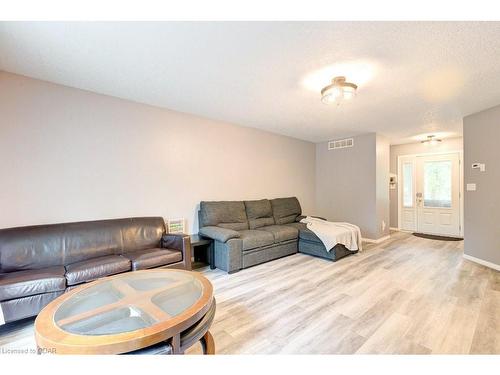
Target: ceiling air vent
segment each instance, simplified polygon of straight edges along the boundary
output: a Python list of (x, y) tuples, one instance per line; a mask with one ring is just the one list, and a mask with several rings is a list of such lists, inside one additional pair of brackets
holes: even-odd
[(354, 139), (353, 138), (349, 138), (347, 139), (337, 140), (333, 140), (328, 142), (328, 150), (340, 149), (344, 148), (353, 147), (354, 143)]

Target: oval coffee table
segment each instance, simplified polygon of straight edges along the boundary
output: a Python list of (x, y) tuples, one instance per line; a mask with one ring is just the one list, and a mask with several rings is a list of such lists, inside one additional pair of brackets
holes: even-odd
[[(204, 332), (195, 334), (201, 338), (205, 353), (211, 354), (215, 351), (212, 337), (208, 331), (215, 311), (215, 302), (211, 283), (199, 273), (188, 271), (159, 269), (130, 272), (105, 278), (77, 287), (54, 300), (43, 309), (35, 320), (35, 335), (37, 346), (45, 351), (61, 354), (116, 354), (133, 352), (164, 342), (168, 344), (174, 354), (182, 353), (186, 348), (181, 346), (183, 331), (192, 337), (193, 327)], [(205, 318), (210, 315), (210, 319)]]

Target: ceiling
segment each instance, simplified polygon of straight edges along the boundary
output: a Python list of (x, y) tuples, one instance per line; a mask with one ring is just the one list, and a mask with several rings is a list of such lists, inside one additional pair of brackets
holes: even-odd
[[(500, 104), (500, 22), (103, 22), (0, 22), (0, 70), (6, 71), (56, 83), (245, 126), (257, 128), (315, 142), (370, 132), (377, 132), (388, 137), (392, 144), (409, 142), (420, 136), (431, 133), (446, 137), (461, 135), (463, 116)], [(340, 73), (359, 86), (357, 98), (338, 106), (322, 104), (319, 89)]]

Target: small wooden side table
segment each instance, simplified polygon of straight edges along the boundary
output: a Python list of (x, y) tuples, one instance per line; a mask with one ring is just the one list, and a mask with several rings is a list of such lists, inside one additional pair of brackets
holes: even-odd
[(195, 257), (195, 247), (206, 247), (207, 257), (208, 262), (210, 266), (210, 269), (215, 269), (215, 255), (214, 242), (211, 238), (202, 237), (196, 234), (190, 236), (191, 248), (191, 252)]

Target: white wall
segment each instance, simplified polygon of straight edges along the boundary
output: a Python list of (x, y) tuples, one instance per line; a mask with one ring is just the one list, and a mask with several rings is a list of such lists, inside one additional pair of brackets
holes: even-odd
[[(423, 144), (421, 142), (397, 145), (390, 146), (390, 173), (398, 174), (398, 156), (429, 153), (433, 153), (453, 151), (463, 151), (463, 138), (461, 137), (454, 138), (445, 139), (440, 143), (435, 145)], [(390, 189), (390, 226), (394, 228), (398, 228), (398, 189), (396, 184), (396, 189)]]
[(197, 206), (200, 200), (234, 200), (297, 196), (302, 204), (304, 212), (314, 214), (315, 176), (315, 144), (250, 128), (246, 128), (49, 83), (0, 72), (0, 228), (36, 224), (135, 216), (158, 215), (167, 218), (186, 217), (191, 232), (197, 232)]

